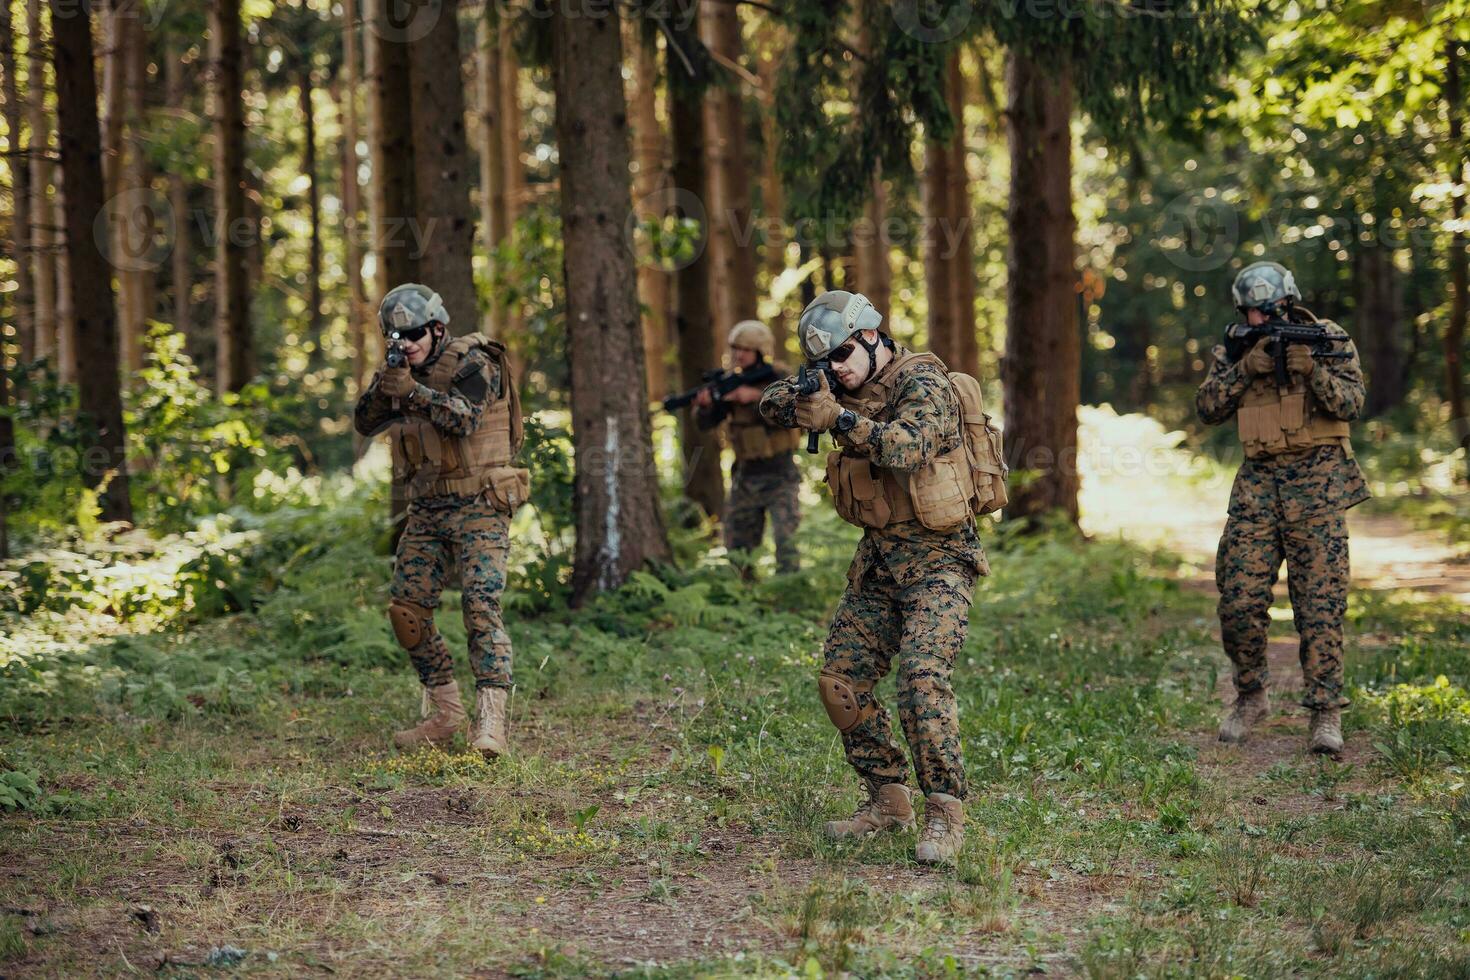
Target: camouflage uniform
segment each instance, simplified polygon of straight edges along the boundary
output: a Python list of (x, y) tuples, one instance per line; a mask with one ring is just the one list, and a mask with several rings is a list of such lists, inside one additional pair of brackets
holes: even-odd
[[(1268, 684), (1266, 650), (1273, 590), (1282, 561), (1286, 561), (1294, 623), (1300, 637), (1299, 653), (1305, 687), (1302, 704), (1315, 710), (1341, 708), (1349, 703), (1343, 695), (1343, 629), (1349, 580), (1349, 554), (1345, 511), (1370, 495), (1346, 437), (1320, 445), (1271, 454), (1246, 456), (1232, 488), (1227, 523), (1217, 548), (1216, 571), (1223, 646), (1234, 667), (1234, 683), (1241, 696), (1261, 690)], [(1305, 385), (1313, 411), (1321, 417), (1349, 422), (1359, 416), (1366, 396), (1356, 348), (1348, 341), (1351, 360), (1317, 362)], [(1219, 424), (1235, 417), (1252, 382), (1240, 361), (1228, 361), (1223, 344), (1213, 349), (1214, 364), (1197, 394), (1197, 411), (1205, 424)], [(1330, 331), (1346, 336), (1337, 325), (1323, 321)], [(1268, 375), (1254, 384), (1275, 387)]]
[[(944, 793), (962, 800), (967, 795), (956, 704), (950, 677), (965, 638), (975, 581), (990, 570), (972, 518), (947, 531), (931, 531), (912, 519), (865, 530), (848, 572), (846, 587), (830, 627), (824, 650), (825, 667), (859, 682), (858, 704), (877, 711), (842, 736), (848, 761), (869, 784), (906, 783), (908, 767), (903, 750), (892, 737), (889, 714), (871, 689), (897, 662), (899, 715), (923, 794)], [(849, 455), (868, 457), (874, 465), (901, 473), (912, 473), (960, 445), (962, 418), (957, 397), (944, 372), (929, 364), (917, 364), (896, 375), (897, 356), (871, 381), (893, 384), (882, 407), (863, 416), (848, 433), (833, 436)], [(798, 393), (793, 379), (772, 382), (761, 402), (761, 414), (776, 424), (793, 427)], [(862, 390), (838, 399), (850, 408), (862, 401)]]
[[(794, 537), (800, 522), (799, 492), (801, 477), (792, 455), (798, 440), (794, 432), (769, 426), (760, 415), (757, 406), (720, 402), (698, 412), (698, 423), (703, 429), (723, 424), (736, 457), (723, 521), (726, 547), (731, 552), (753, 552), (760, 547), (768, 514), (774, 540), (778, 572), (793, 573), (800, 567)], [(778, 374), (788, 373), (779, 365), (775, 365)]]
[[(503, 625), (500, 600), (506, 582), (511, 506), (491, 486), (475, 493), (412, 493), (405, 528), (397, 547), (391, 597), (431, 611), (437, 608), (453, 561), (458, 560), (462, 589), (461, 607), (477, 688), (512, 686), (512, 651), (510, 638)], [(381, 371), (376, 375), (356, 405), (355, 427), (368, 437), (412, 417), (428, 420), (436, 434), (448, 438), (468, 436), (476, 431), (488, 403), (503, 397), (501, 366), (473, 347), (462, 358), (449, 391), (430, 390), (426, 399), (394, 407), (391, 399), (378, 390)], [(430, 629), (420, 644), (408, 653), (423, 685), (432, 688), (453, 681), (453, 661), (442, 634)], [(415, 378), (424, 382), (435, 362), (431, 360), (413, 370)]]

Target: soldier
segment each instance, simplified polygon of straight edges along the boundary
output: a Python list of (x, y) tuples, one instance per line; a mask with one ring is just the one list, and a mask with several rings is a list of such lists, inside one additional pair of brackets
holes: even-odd
[(1214, 348), (1212, 369), (1196, 395), (1201, 421), (1214, 426), (1235, 415), (1246, 455), (1232, 488), (1226, 526), (1218, 546), (1216, 569), (1223, 646), (1232, 663), (1237, 700), (1220, 725), (1219, 740), (1240, 743), (1269, 711), (1267, 641), (1274, 584), (1284, 558), (1305, 686), (1301, 704), (1311, 710), (1310, 747), (1314, 753), (1337, 753), (1342, 749), (1341, 710), (1349, 703), (1343, 695), (1343, 628), (1349, 579), (1349, 558), (1345, 511), (1371, 495), (1352, 453), (1348, 423), (1358, 417), (1366, 396), (1356, 348), (1337, 324), (1320, 320), (1296, 303), (1302, 298), (1291, 273), (1276, 262), (1257, 262), (1240, 271), (1232, 288), (1235, 303), (1251, 327), (1274, 321), (1319, 325), (1339, 342), (1341, 360), (1316, 359), (1308, 346), (1292, 343), (1285, 352), (1288, 386), (1279, 388), (1269, 338), (1261, 338), (1244, 355), (1232, 360), (1223, 344)]
[(466, 721), (448, 647), (433, 623), (451, 561), (458, 559), (462, 586), (462, 611), (476, 686), (476, 713), (469, 731), (469, 744), (491, 759), (507, 749), (507, 702), (512, 683), (512, 644), (502, 622), (500, 600), (506, 578), (510, 517), (529, 494), (529, 472), (511, 465), (524, 435), (516, 379), (504, 346), (478, 333), (451, 339), (447, 327), (451, 319), (439, 295), (424, 285), (407, 283), (390, 290), (379, 307), (379, 324), (391, 347), (400, 344), (407, 363), (380, 368), (356, 405), (355, 426), (366, 437), (390, 427), (395, 471), (405, 481), (409, 503), (405, 528), (398, 545), (388, 613), (395, 637), (407, 651), (425, 689), (420, 724), (393, 735), (394, 744), (403, 749), (449, 742)]
[(915, 853), (921, 863), (953, 863), (962, 845), (966, 785), (951, 672), (964, 640), (975, 581), (989, 571), (969, 503), (975, 489), (966, 455), (960, 397), (937, 356), (907, 351), (880, 330), (881, 316), (863, 295), (834, 289), (819, 296), (804, 310), (798, 327), (802, 350), (812, 362), (828, 358), (840, 390), (833, 392), (823, 372), (816, 393), (803, 396), (797, 380), (778, 380), (767, 388), (759, 407), (765, 418), (781, 426), (831, 432), (840, 451), (829, 454), (826, 479), (839, 515), (864, 529), (826, 641), (817, 692), (834, 725), (841, 731), (847, 759), (865, 783), (868, 799), (849, 819), (826, 823), (824, 832), (839, 839), (914, 827), (915, 817), (904, 752), (891, 735), (890, 716), (873, 689), (896, 662), (899, 715), (925, 802), (925, 822)]
[[(732, 553), (751, 553), (761, 545), (767, 513), (770, 517), (778, 572), (793, 573), (800, 567), (794, 536), (800, 521), (799, 500), (800, 475), (793, 457), (800, 435), (794, 430), (770, 425), (761, 417), (758, 404), (769, 381), (760, 384), (742, 385), (715, 401), (710, 388), (702, 388), (695, 399), (698, 425), (704, 429), (726, 422), (727, 440), (734, 452), (735, 460), (724, 521), (726, 548)], [(774, 361), (774, 337), (768, 326), (752, 319), (737, 323), (728, 335), (731, 369), (744, 372), (770, 363), (779, 377), (790, 373)], [(748, 569), (748, 558), (736, 560)]]

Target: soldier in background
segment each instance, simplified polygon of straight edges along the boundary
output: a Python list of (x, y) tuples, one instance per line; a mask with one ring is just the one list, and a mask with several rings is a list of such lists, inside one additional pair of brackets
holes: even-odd
[(404, 362), (379, 369), (356, 405), (355, 426), (366, 437), (390, 428), (395, 471), (407, 480), (408, 515), (395, 560), (389, 616), (396, 639), (406, 649), (425, 689), (421, 723), (393, 735), (394, 744), (403, 749), (449, 742), (466, 722), (449, 650), (433, 619), (452, 563), (458, 559), (462, 586), (462, 610), (476, 686), (476, 712), (468, 734), (470, 745), (490, 759), (507, 750), (507, 704), (512, 682), (512, 647), (502, 621), (500, 601), (506, 581), (510, 517), (529, 494), (529, 471), (512, 465), (523, 436), (517, 380), (504, 346), (478, 333), (451, 339), (448, 332), (449, 315), (440, 296), (426, 286), (409, 283), (390, 290), (379, 307), (379, 322), (391, 356)]
[(1256, 262), (1240, 272), (1232, 288), (1235, 305), (1253, 327), (1275, 321), (1322, 326), (1349, 356), (1320, 362), (1306, 345), (1290, 344), (1285, 355), (1290, 383), (1279, 387), (1268, 337), (1257, 341), (1244, 355), (1232, 360), (1223, 345), (1215, 347), (1212, 368), (1197, 394), (1197, 411), (1203, 422), (1215, 426), (1235, 416), (1246, 456), (1235, 480), (1215, 565), (1223, 646), (1233, 665), (1237, 700), (1220, 725), (1219, 739), (1240, 743), (1269, 711), (1267, 642), (1274, 583), (1285, 559), (1305, 689), (1301, 703), (1311, 711), (1309, 743), (1313, 753), (1337, 753), (1342, 749), (1341, 712), (1344, 707), (1343, 630), (1349, 582), (1349, 555), (1345, 511), (1371, 496), (1353, 454), (1348, 426), (1362, 411), (1366, 393), (1356, 349), (1342, 329), (1297, 305), (1302, 297), (1290, 272), (1275, 262)]
[[(800, 521), (799, 498), (800, 474), (793, 457), (800, 438), (796, 431), (767, 423), (757, 406), (769, 381), (758, 384), (742, 385), (717, 400), (709, 388), (702, 389), (695, 398), (696, 420), (702, 429), (722, 424), (735, 457), (730, 490), (723, 522), (726, 546), (743, 571), (749, 569), (749, 555), (761, 545), (767, 516), (770, 520), (779, 573), (792, 573), (800, 568), (794, 536)], [(752, 319), (735, 324), (728, 336), (730, 369), (744, 372), (764, 363), (772, 364), (778, 377), (789, 374), (789, 370), (774, 361), (774, 337), (768, 326)]]

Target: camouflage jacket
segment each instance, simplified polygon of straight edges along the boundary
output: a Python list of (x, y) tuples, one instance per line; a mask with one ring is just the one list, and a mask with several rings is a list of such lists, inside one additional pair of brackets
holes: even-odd
[[(472, 350), (465, 355), (465, 363), (475, 362), (480, 365), (479, 376), (472, 375), (449, 391), (436, 391), (424, 385), (421, 398), (401, 398), (397, 410), (393, 406), (393, 399), (380, 391), (383, 369), (377, 370), (355, 406), (354, 425), (359, 434), (370, 437), (412, 414), (425, 418), (439, 431), (448, 436), (466, 436), (476, 429), (490, 392), (499, 393), (501, 384), (499, 367), (478, 350)], [(433, 362), (428, 362), (412, 369), (413, 376), (422, 385)]]
[[(1361, 366), (1355, 345), (1348, 339), (1347, 350), (1353, 355), (1349, 360), (1319, 362), (1308, 378), (1308, 383), (1316, 404), (1330, 416), (1345, 421), (1354, 421), (1361, 412), (1366, 396)], [(1200, 420), (1209, 425), (1216, 425), (1228, 421), (1234, 416), (1242, 398), (1251, 381), (1240, 361), (1229, 361), (1223, 343), (1212, 349), (1213, 361), (1209, 373), (1197, 392), (1196, 405)], [(1328, 332), (1346, 337), (1346, 332), (1333, 321), (1320, 321)]]
[[(1358, 462), (1342, 446), (1326, 445), (1276, 455), (1244, 459), (1230, 497), (1229, 514), (1237, 519), (1255, 521), (1295, 521), (1345, 510), (1371, 497)], [(1366, 395), (1361, 366), (1355, 345), (1349, 340), (1346, 347), (1353, 356), (1348, 360), (1318, 362), (1307, 383), (1316, 406), (1326, 414), (1343, 421), (1353, 421), (1360, 415)], [(1214, 359), (1209, 374), (1197, 392), (1196, 405), (1200, 419), (1211, 426), (1229, 421), (1235, 414), (1250, 382), (1240, 361), (1229, 362), (1223, 345), (1218, 345), (1211, 351)], [(1347, 336), (1344, 331), (1332, 321), (1320, 321), (1331, 333)]]
[[(849, 433), (832, 435), (845, 452), (869, 457), (878, 466), (906, 472), (918, 470), (959, 445), (963, 437), (959, 399), (943, 372), (933, 365), (920, 363), (907, 368), (901, 382), (891, 390), (885, 404), (870, 416), (861, 415)], [(933, 572), (958, 564), (978, 574), (988, 574), (989, 568), (973, 519), (947, 531), (932, 531), (913, 521), (866, 529), (849, 575), (854, 582), (871, 561), (882, 560), (901, 587), (913, 584)], [(787, 378), (770, 383), (761, 399), (760, 412), (769, 423), (789, 428), (796, 428), (797, 379)], [(862, 399), (862, 389), (850, 397), (839, 396), (847, 408)], [(898, 347), (894, 359), (906, 352)], [(893, 369), (891, 362), (879, 376)]]

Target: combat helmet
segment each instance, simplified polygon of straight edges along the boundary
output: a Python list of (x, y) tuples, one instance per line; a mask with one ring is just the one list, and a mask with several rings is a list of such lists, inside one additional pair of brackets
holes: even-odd
[(883, 318), (864, 295), (843, 290), (829, 290), (816, 297), (804, 310), (799, 321), (798, 334), (802, 352), (809, 360), (816, 361), (826, 358), (855, 334), (866, 349), (871, 349), (861, 338), (861, 331), (879, 329)]
[(450, 316), (440, 295), (425, 285), (414, 283), (405, 283), (395, 287), (385, 295), (379, 307), (378, 318), (381, 331), (386, 336), (394, 331), (428, 326), (432, 322), (449, 325)]
[(1242, 311), (1252, 308), (1259, 309), (1270, 315), (1280, 315), (1284, 308), (1288, 308), (1302, 298), (1292, 273), (1281, 264), (1271, 261), (1254, 262), (1240, 271), (1232, 285), (1232, 294), (1236, 307)]
[(757, 320), (748, 319), (737, 322), (729, 332), (727, 342), (730, 347), (739, 347), (757, 351), (767, 361), (771, 361), (774, 357), (775, 344), (773, 335), (769, 327)]

